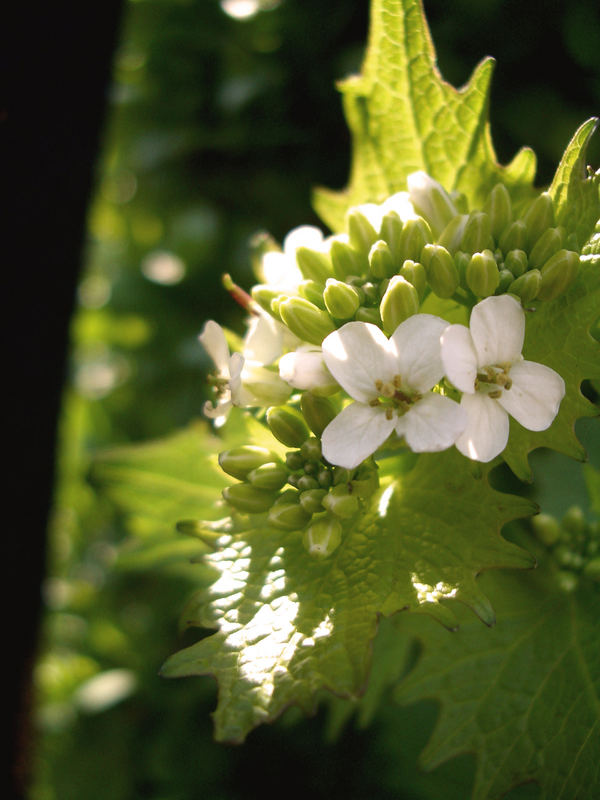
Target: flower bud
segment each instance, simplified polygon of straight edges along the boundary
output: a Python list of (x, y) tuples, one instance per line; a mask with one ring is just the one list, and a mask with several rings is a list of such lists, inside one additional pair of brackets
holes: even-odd
[(302, 246), (297, 249), (295, 253), (298, 266), (302, 274), (306, 279), (320, 282), (324, 282), (328, 277), (332, 275), (333, 269), (329, 253), (315, 250)]
[(305, 391), (301, 398), (301, 410), (305, 420), (311, 430), (316, 436), (320, 437), (323, 431), (336, 415), (336, 410), (332, 402), (325, 397), (317, 395), (310, 391)]
[(497, 288), (494, 294), (503, 294), (508, 291), (508, 287), (513, 283), (514, 279), (513, 273), (509, 270), (504, 268), (499, 270), (499, 283)]
[(247, 445), (234, 448), (221, 452), (218, 457), (218, 461), (222, 470), (229, 475), (239, 480), (245, 480), (249, 473), (263, 464), (277, 462), (277, 456), (270, 451), (264, 448), (256, 446)]
[(320, 461), (322, 454), (320, 440), (314, 437), (310, 437), (303, 442), (300, 450), (304, 459), (317, 462)]
[(477, 252), (473, 254), (466, 269), (465, 275), (467, 284), (470, 290), (479, 298), (484, 298), (493, 295), (499, 284), (500, 280), (499, 270), (492, 252), (489, 249), (482, 252)]
[(388, 246), (394, 261), (398, 261), (400, 240), (403, 227), (402, 221), (399, 215), (394, 211), (390, 211), (383, 217), (380, 232), (380, 238), (386, 242)]
[(558, 540), (560, 536), (560, 527), (558, 521), (549, 514), (541, 513), (532, 518), (531, 522), (533, 530), (537, 538), (547, 547), (552, 547)]
[(310, 434), (302, 416), (299, 412), (292, 408), (288, 407), (278, 407), (274, 408), (270, 408), (267, 413), (267, 423), (271, 431), (276, 438), (285, 445), (289, 447), (300, 447)]
[(484, 206), (484, 210), (489, 216), (491, 227), (491, 234), (497, 239), (512, 221), (512, 205), (510, 195), (507, 189), (503, 184), (499, 183), (494, 186)]
[(321, 518), (310, 525), (306, 530), (303, 537), (303, 544), (311, 556), (325, 558), (331, 555), (337, 548), (341, 542), (342, 534), (342, 527), (338, 520), (330, 518)]
[(459, 249), (464, 233), (469, 216), (464, 213), (453, 218), (444, 229), (438, 238), (437, 243), (443, 246), (453, 255)]
[(600, 557), (595, 557), (590, 560), (586, 565), (583, 570), (583, 575), (588, 578), (597, 582), (600, 582)]
[(399, 274), (414, 286), (420, 299), (422, 299), (425, 293), (427, 286), (427, 277), (425, 269), (421, 263), (410, 260), (406, 260), (403, 264)]
[(413, 219), (408, 219), (404, 224), (399, 238), (398, 255), (400, 263), (404, 263), (405, 260), (421, 261), (421, 254), (424, 246), (433, 241), (433, 236), (430, 228), (426, 221), (421, 217)]
[(350, 494), (346, 485), (341, 485), (333, 487), (324, 498), (322, 502), (325, 509), (343, 519), (352, 517), (358, 511), (359, 507), (358, 499), (354, 494)]
[(381, 328), (381, 320), (380, 313), (378, 308), (370, 308), (361, 306), (357, 311), (354, 318), (355, 320), (374, 324)]
[(353, 317), (360, 304), (360, 297), (358, 291), (352, 286), (348, 284), (332, 278), (327, 279), (323, 297), (326, 307), (332, 317), (342, 320), (349, 320)]
[(257, 488), (246, 483), (240, 483), (226, 487), (222, 490), (222, 494), (225, 501), (238, 510), (247, 513), (259, 513), (264, 512), (271, 508), (276, 496), (275, 492)]
[(351, 471), (346, 468), (342, 467), (336, 466), (333, 473), (333, 482), (334, 486), (338, 486), (349, 483), (354, 475), (354, 471)]
[(538, 239), (530, 252), (529, 261), (529, 265), (533, 268), (540, 268), (556, 253), (563, 247), (564, 237), (564, 228), (548, 228)]
[(337, 279), (344, 280), (351, 275), (360, 275), (364, 273), (368, 264), (366, 254), (362, 254), (350, 246), (350, 244), (336, 238), (332, 243), (330, 252), (334, 275)]
[(279, 462), (269, 462), (256, 468), (248, 473), (247, 480), (254, 486), (261, 489), (274, 490), (281, 489), (287, 481), (288, 477), (288, 470)]
[(538, 295), (541, 286), (542, 278), (541, 274), (539, 270), (530, 270), (518, 278), (510, 284), (507, 291), (519, 298), (524, 306), (533, 301)]
[(386, 242), (382, 240), (378, 240), (371, 248), (368, 256), (370, 271), (373, 276), (380, 279), (390, 277), (395, 273), (395, 262), (390, 248)]
[(441, 298), (450, 298), (459, 286), (459, 275), (451, 255), (445, 248), (439, 245), (428, 244), (423, 248), (422, 257), (422, 262), (425, 268), (429, 284), (434, 293)]
[(304, 464), (304, 460), (301, 455), (299, 451), (287, 452), (285, 458), (285, 463), (288, 468), (293, 471), (299, 470), (303, 468)]
[(525, 249), (527, 246), (527, 229), (523, 220), (516, 220), (500, 235), (499, 245), (502, 251), (506, 253), (511, 250), (518, 249)]
[(554, 225), (554, 208), (552, 198), (548, 192), (542, 192), (531, 204), (522, 218), (525, 224), (527, 233), (526, 242), (530, 249), (540, 236), (549, 228)]
[(524, 274), (528, 268), (528, 257), (524, 250), (516, 249), (508, 252), (505, 257), (504, 266), (507, 269), (517, 278)]
[(579, 264), (579, 256), (576, 252), (563, 249), (559, 251), (545, 263), (541, 270), (541, 284), (538, 296), (540, 300), (550, 301), (554, 299), (564, 292), (575, 278)]
[(458, 272), (460, 285), (464, 288), (467, 288), (466, 279), (466, 270), (470, 260), (471, 256), (463, 251), (457, 251), (454, 257), (454, 263)]
[(279, 291), (265, 285), (255, 285), (251, 290), (251, 295), (254, 301), (264, 310), (268, 313), (278, 318), (279, 315), (273, 312), (271, 305), (272, 301), (280, 295)]
[(571, 506), (564, 515), (561, 521), (561, 526), (569, 535), (569, 539), (575, 539), (585, 534), (587, 526), (586, 519), (583, 510), (578, 506)]
[(296, 530), (303, 529), (310, 520), (312, 515), (305, 510), (299, 503), (288, 503), (274, 505), (269, 512), (268, 517), (269, 523), (275, 527), (282, 530)]
[(327, 313), (303, 298), (293, 297), (285, 300), (279, 304), (279, 311), (282, 320), (292, 332), (305, 341), (320, 346), (324, 338), (335, 330), (335, 325)]
[(414, 286), (398, 274), (391, 279), (380, 305), (380, 311), (384, 332), (389, 336), (395, 331), (399, 324), (409, 317), (418, 312), (419, 308), (419, 296)]
[(491, 223), (487, 214), (483, 212), (473, 212), (469, 217), (466, 224), (461, 241), (461, 249), (469, 253), (480, 252), (494, 245), (491, 234)]
[(312, 514), (323, 511), (322, 499), (323, 500), (327, 493), (326, 489), (318, 488), (316, 489), (311, 489), (304, 491), (300, 494), (300, 504), (307, 513)]
[(447, 192), (438, 182), (421, 170), (408, 176), (407, 181), (409, 197), (417, 213), (424, 217), (429, 223), (434, 234), (439, 235), (451, 219), (459, 213)]
[(367, 217), (357, 208), (351, 208), (346, 215), (346, 221), (350, 243), (351, 246), (360, 253), (367, 254), (373, 244), (380, 236)]
[(309, 490), (319, 490), (320, 488), (318, 481), (310, 475), (305, 474), (298, 479), (297, 485), (297, 489), (301, 492)]
[(325, 310), (325, 304), (323, 298), (324, 284), (314, 280), (305, 280), (299, 284), (298, 289), (300, 296), (312, 303), (322, 310)]

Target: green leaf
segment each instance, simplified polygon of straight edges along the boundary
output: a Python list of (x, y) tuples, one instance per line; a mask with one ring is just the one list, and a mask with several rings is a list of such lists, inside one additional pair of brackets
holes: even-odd
[(316, 192), (314, 203), (317, 212), (333, 231), (342, 230), (345, 212), (350, 206), (371, 201), (379, 201), (398, 191), (406, 189), (406, 178), (412, 172), (422, 169), (443, 184), (448, 191), (456, 189), (464, 193), (472, 205), (481, 206), (489, 190), (501, 179), (516, 194), (526, 194), (532, 185), (536, 166), (535, 154), (527, 148), (520, 151), (508, 167), (498, 165), (491, 140), (488, 121), (489, 88), (494, 62), (489, 58), (482, 61), (467, 84), (458, 90), (443, 80), (437, 68), (435, 52), (420, 0), (373, 0), (368, 48), (361, 74), (340, 83), (346, 118), (353, 137), (353, 148), (349, 187), (341, 193), (321, 189)]
[(488, 625), (494, 623), (494, 612), (475, 579), (482, 570), (497, 567), (530, 567), (534, 562), (530, 554), (503, 539), (498, 531), (506, 521), (532, 513), (531, 502), (491, 490), (484, 472), (476, 469), (454, 451), (420, 457), (414, 470), (392, 484), (376, 498), (371, 512), (346, 529), (342, 543), (330, 558), (319, 562), (303, 548), (301, 532), (282, 533), (261, 526), (222, 536), (219, 549), (204, 560), (220, 574), (215, 584), (189, 611), (186, 623), (206, 628), (215, 628), (219, 631), (169, 658), (162, 671), (166, 677), (213, 674), (219, 682), (219, 702), (215, 713), (216, 735), (219, 740), (241, 741), (254, 726), (273, 719), (292, 702), (311, 712), (318, 689), (328, 689), (341, 696), (354, 697), (364, 689), (378, 617), (406, 609), (431, 614), (448, 627), (455, 627), (456, 619), (443, 600), (453, 597), (470, 606)]
[(478, 761), (473, 800), (494, 800), (503, 796), (513, 786), (533, 780), (541, 785), (543, 799), (596, 799), (600, 778), (600, 594), (597, 587), (582, 581), (578, 590), (570, 595), (555, 588), (549, 569), (541, 569), (525, 582), (519, 574), (494, 572), (481, 578), (498, 611), (498, 625), (490, 630), (474, 624), (465, 613), (458, 610), (462, 628), (453, 635), (425, 620), (404, 619), (403, 629), (418, 636), (424, 647), (421, 661), (398, 690), (401, 703), (434, 697), (441, 705), (437, 726), (422, 756), (422, 765), (428, 770), (461, 753), (476, 752)]

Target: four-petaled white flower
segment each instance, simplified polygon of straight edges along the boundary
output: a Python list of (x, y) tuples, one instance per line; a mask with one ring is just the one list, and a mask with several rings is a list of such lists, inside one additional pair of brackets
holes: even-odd
[(533, 431), (545, 430), (550, 426), (556, 416), (565, 391), (564, 381), (555, 371), (544, 365), (523, 359), (522, 352), (525, 329), (525, 314), (519, 302), (508, 294), (487, 298), (476, 305), (472, 310), (469, 329), (462, 325), (451, 325), (443, 332), (441, 340), (441, 354), (446, 377), (463, 393), (461, 404), (468, 417), (467, 427), (455, 443), (459, 451), (472, 460), (488, 462), (505, 450), (509, 434), (509, 414), (524, 427)]
[(284, 294), (297, 295), (298, 285), (305, 279), (296, 263), (296, 251), (301, 247), (306, 247), (313, 250), (324, 251), (328, 250), (323, 234), (319, 229), (313, 226), (305, 225), (293, 229), (286, 235), (283, 241), (283, 251), (269, 251), (264, 254), (261, 261), (261, 285), (265, 285)]
[(243, 353), (230, 353), (224, 332), (220, 325), (211, 320), (207, 322), (198, 338), (215, 364), (216, 372), (211, 378), (216, 390), (216, 406), (207, 400), (203, 409), (206, 416), (214, 420), (217, 428), (224, 423), (232, 406), (246, 407), (279, 404), (286, 401), (290, 393), (290, 387), (275, 373), (263, 366), (277, 359), (282, 351), (282, 326), (265, 314), (253, 318), (244, 341)]
[(356, 321), (347, 323), (323, 340), (323, 353), (327, 369), (355, 402), (345, 407), (324, 430), (322, 437), (323, 454), (329, 462), (350, 469), (357, 466), (377, 449), (394, 431), (405, 439), (408, 446), (415, 452), (436, 452), (450, 447), (464, 428), (467, 418), (458, 403), (431, 390), (444, 375), (440, 354), (440, 337), (447, 325), (443, 319), (427, 314), (416, 314), (400, 324), (390, 339), (376, 325)]

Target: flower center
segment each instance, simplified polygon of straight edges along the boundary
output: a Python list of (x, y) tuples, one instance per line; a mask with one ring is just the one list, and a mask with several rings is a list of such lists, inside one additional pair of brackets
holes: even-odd
[(215, 373), (207, 375), (207, 382), (213, 387), (217, 398), (221, 398), (226, 395), (230, 391), (229, 378), (225, 378)]
[(402, 416), (409, 410), (414, 403), (421, 399), (421, 395), (402, 386), (401, 375), (395, 375), (390, 383), (380, 380), (375, 380), (375, 387), (380, 397), (370, 400), (370, 406), (374, 407), (381, 406), (385, 407), (387, 419), (392, 419), (393, 415)]
[(512, 380), (509, 375), (511, 364), (503, 364), (487, 366), (479, 369), (474, 384), (475, 391), (486, 394), (491, 398), (496, 399), (502, 396), (502, 390), (510, 390), (512, 384)]

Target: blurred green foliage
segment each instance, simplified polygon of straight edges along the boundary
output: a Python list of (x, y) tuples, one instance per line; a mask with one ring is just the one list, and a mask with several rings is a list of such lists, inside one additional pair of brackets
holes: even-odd
[[(126, 6), (120, 44), (115, 55), (111, 108), (89, 221), (86, 265), (78, 289), (79, 308), (72, 325), (71, 379), (65, 390), (60, 436), (59, 477), (51, 526), (43, 650), (36, 668), (38, 700), (33, 800), (125, 800), (141, 796), (171, 800), (270, 797), (287, 790), (291, 776), (295, 790), (319, 798), (465, 798), (473, 772), (472, 759), (464, 757), (424, 777), (414, 767), (435, 718), (435, 705), (423, 704), (399, 711), (388, 699), (367, 730), (346, 726), (334, 744), (328, 735), (335, 717), (321, 712), (315, 720), (301, 720), (292, 708), (278, 725), (254, 732), (242, 749), (213, 744), (209, 714), (215, 703), (213, 682), (207, 680), (165, 681), (156, 674), (166, 656), (183, 645), (177, 633), (177, 615), (191, 592), (189, 553), (168, 530), (178, 557), (144, 562), (130, 542), (132, 521), (121, 519), (87, 479), (91, 454), (108, 445), (152, 439), (169, 434), (201, 415), (208, 361), (195, 337), (209, 316), (240, 330), (241, 314), (221, 287), (221, 274), (227, 270), (243, 287), (252, 284), (248, 239), (264, 226), (279, 239), (296, 224), (318, 222), (309, 205), (314, 185), (344, 186), (347, 176), (350, 144), (333, 82), (358, 69), (366, 37), (368, 2), (343, 1), (292, 0), (255, 3), (256, 13), (242, 20), (231, 16), (243, 0), (130, 0)], [(491, 114), (493, 135), (501, 161), (507, 161), (521, 144), (534, 146), (540, 161), (539, 183), (547, 183), (576, 125), (600, 109), (600, 13), (594, 0), (546, 3), (487, 0), (426, 1), (443, 75), (454, 84), (464, 82), (476, 62), (489, 52), (498, 59)], [(565, 463), (540, 452), (547, 478), (540, 491), (556, 513), (577, 501), (585, 505), (583, 479), (575, 469), (569, 484), (561, 483)], [(534, 787), (522, 787), (510, 795), (522, 799), (538, 796)], [(595, 436), (586, 420), (588, 442)], [(507, 473), (498, 482), (515, 480)]]

